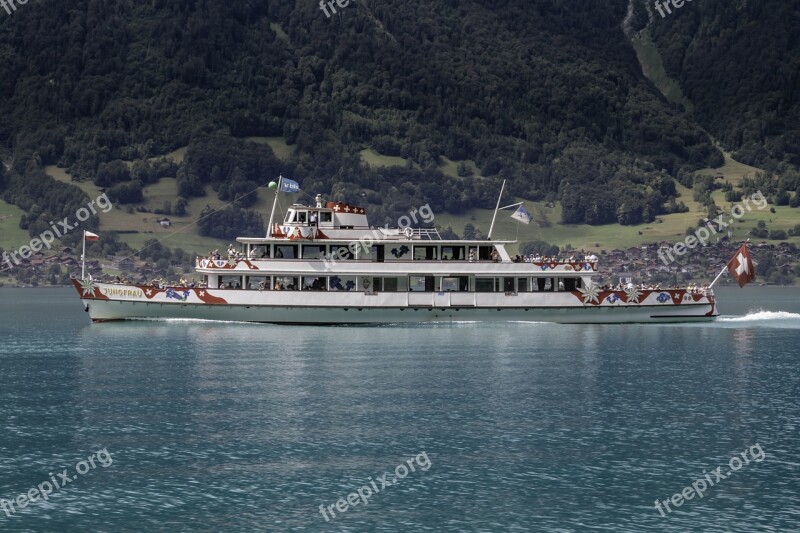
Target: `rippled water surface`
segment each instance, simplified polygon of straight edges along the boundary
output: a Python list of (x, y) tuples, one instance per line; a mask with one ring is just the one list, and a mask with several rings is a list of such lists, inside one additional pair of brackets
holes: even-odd
[[(0, 290), (0, 369), (0, 498), (11, 501), (67, 469), (76, 479), (43, 500), (0, 515), (0, 531), (681, 531), (693, 530), (788, 531), (800, 529), (800, 300), (798, 289), (754, 288), (718, 291), (725, 317), (713, 324), (633, 326), (574, 326), (534, 323), (401, 325), (378, 327), (298, 327), (182, 321), (147, 321), (90, 325), (74, 293), (64, 290)], [(662, 517), (653, 502), (667, 500), (720, 466), (729, 473), (732, 457), (753, 450), (756, 444), (765, 452), (758, 462), (752, 453), (738, 470)], [(334, 505), (373, 481), (379, 492), (341, 513)], [(78, 463), (105, 448), (114, 462), (81, 465), (86, 474), (75, 474)], [(395, 484), (380, 488), (382, 475)]]

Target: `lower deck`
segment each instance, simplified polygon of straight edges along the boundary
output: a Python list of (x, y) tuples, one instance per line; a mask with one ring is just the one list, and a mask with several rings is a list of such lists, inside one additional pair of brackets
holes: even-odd
[(394, 292), (366, 291), (272, 291), (175, 287), (157, 287), (145, 285), (117, 285), (74, 280), (74, 284), (92, 319), (98, 321), (134, 318), (184, 318), (257, 322), (322, 324), (412, 322), (435, 320), (524, 320), (571, 323), (606, 323), (699, 320), (714, 318), (717, 314), (713, 295), (685, 290), (646, 290), (632, 289), (621, 291), (591, 287), (568, 291), (533, 292), (417, 291)]

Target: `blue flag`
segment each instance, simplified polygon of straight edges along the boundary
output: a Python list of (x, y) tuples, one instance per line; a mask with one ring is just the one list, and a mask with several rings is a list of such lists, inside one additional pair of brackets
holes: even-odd
[(286, 178), (281, 178), (281, 184), (280, 188), (281, 192), (290, 193), (295, 193), (300, 191), (299, 183), (293, 180)]
[(523, 224), (529, 224), (533, 218), (524, 207), (523, 205), (520, 205), (516, 212), (510, 217), (525, 223)]

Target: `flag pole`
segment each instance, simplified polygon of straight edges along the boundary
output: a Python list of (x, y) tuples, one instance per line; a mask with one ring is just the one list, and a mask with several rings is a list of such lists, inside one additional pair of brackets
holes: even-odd
[(278, 195), (281, 189), (282, 175), (279, 175), (278, 184), (275, 193), (272, 209), (270, 216), (268, 227), (267, 238), (272, 237), (273, 233), (273, 220), (278, 198)]
[(85, 275), (86, 260), (85, 262), (86, 254), (86, 230), (83, 230), (82, 239), (83, 240), (82, 247), (83, 245), (82, 252), (82, 273), (81, 280), (85, 280), (86, 276)]
[(491, 236), (497, 213), (498, 212), (503, 193), (506, 180), (503, 180), (500, 193), (493, 216), (488, 235), (486, 239), (491, 240)]
[(727, 269), (727, 264), (726, 264), (719, 273), (709, 286), (708, 289), (711, 289), (716, 283), (724, 273)]

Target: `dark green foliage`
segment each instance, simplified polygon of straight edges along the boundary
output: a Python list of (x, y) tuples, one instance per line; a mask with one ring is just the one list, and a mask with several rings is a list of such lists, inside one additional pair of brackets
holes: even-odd
[(234, 207), (218, 211), (213, 211), (208, 207), (201, 212), (198, 224), (201, 235), (219, 239), (232, 240), (239, 236), (261, 237), (265, 235), (264, 222), (259, 213)]
[[(591, 190), (609, 190), (603, 198), (575, 209), (569, 218), (592, 223), (615, 222), (620, 206), (632, 221), (651, 219), (673, 195), (657, 187), (660, 198), (648, 194), (661, 170), (672, 175), (722, 161), (721, 156), (698, 127), (665, 101), (644, 77), (620, 28), (626, 3), (598, 3), (575, 0), (539, 0), (533, 5), (526, 2), (389, 0), (354, 4), (335, 19), (326, 19), (315, 2), (286, 3), (161, 0), (153, 2), (76, 0), (45, 5), (33, 4), (1, 21), (0, 104), (0, 142), (19, 152), (36, 153), (43, 164), (59, 162), (77, 176), (111, 186), (131, 178), (102, 166), (116, 160), (138, 161), (191, 143), (185, 167), (154, 173), (135, 162), (130, 176), (145, 185), (162, 175), (177, 175), (181, 197), (203, 196), (210, 184), (220, 197), (246, 207), (256, 200), (245, 193), (282, 173), (303, 182), (304, 190), (393, 202), (376, 210), (391, 219), (412, 201), (418, 206), (435, 196), (436, 209), (458, 213), (475, 206), (490, 207), (500, 181), (472, 181), (463, 167), (455, 180), (434, 171), (442, 155), (454, 160), (473, 159), (484, 175), (508, 179), (509, 194), (536, 199), (557, 192), (565, 176)], [(360, 165), (358, 153), (365, 146), (409, 160), (408, 174), (400, 175)], [(276, 161), (267, 147), (248, 147), (231, 137), (284, 135), (297, 155), (287, 164)], [(286, 43), (269, 26), (278, 22), (289, 37)], [(634, 188), (616, 192), (614, 180), (632, 182)], [(645, 12), (637, 8), (633, 27), (642, 27)], [(336, 188), (345, 181), (357, 187)]]
[(795, 166), (800, 165), (800, 97), (797, 74), (800, 69), (800, 40), (798, 36), (800, 17), (797, 2), (782, 0), (764, 0), (748, 2), (733, 2), (729, 0), (704, 0), (691, 3), (664, 19), (657, 17), (652, 34), (662, 54), (667, 71), (681, 82), (685, 93), (693, 102), (696, 119), (727, 147), (735, 151), (735, 159), (759, 166), (774, 166), (777, 162), (785, 161)]
[(95, 176), (94, 180), (94, 184), (100, 187), (108, 187), (115, 184), (131, 180), (131, 175), (127, 166), (122, 160), (115, 160), (109, 163), (101, 163)]
[[(51, 224), (68, 218), (70, 226), (74, 223), (77, 210), (86, 207), (90, 200), (81, 190), (76, 187), (58, 182), (45, 174), (38, 158), (28, 157), (14, 161), (16, 171), (23, 170), (21, 174), (12, 173), (7, 182), (7, 188), (2, 194), (3, 200), (18, 206), (26, 212), (20, 223), (20, 227), (27, 230), (31, 236), (36, 236), (51, 228)], [(97, 229), (99, 222), (97, 215), (91, 215), (87, 220), (81, 223), (81, 229)], [(80, 231), (73, 231), (62, 238), (65, 243), (74, 243), (80, 240)]]
[(126, 204), (139, 203), (143, 202), (142, 184), (138, 180), (125, 183), (120, 183), (112, 187), (107, 191), (107, 195), (112, 202), (122, 204)]
[(529, 254), (553, 257), (558, 255), (559, 251), (559, 247), (540, 240), (533, 241), (522, 243), (520, 247), (520, 252), (524, 255), (531, 255)]
[(743, 196), (741, 191), (730, 190), (725, 192), (725, 201), (731, 203), (740, 202)]
[(285, 172), (288, 168), (275, 157), (268, 147), (219, 135), (200, 135), (192, 139), (183, 165), (177, 174), (179, 195), (186, 198), (205, 195), (205, 185), (209, 184), (216, 189), (221, 200), (234, 201), (241, 207), (249, 207), (258, 200), (258, 189)]

